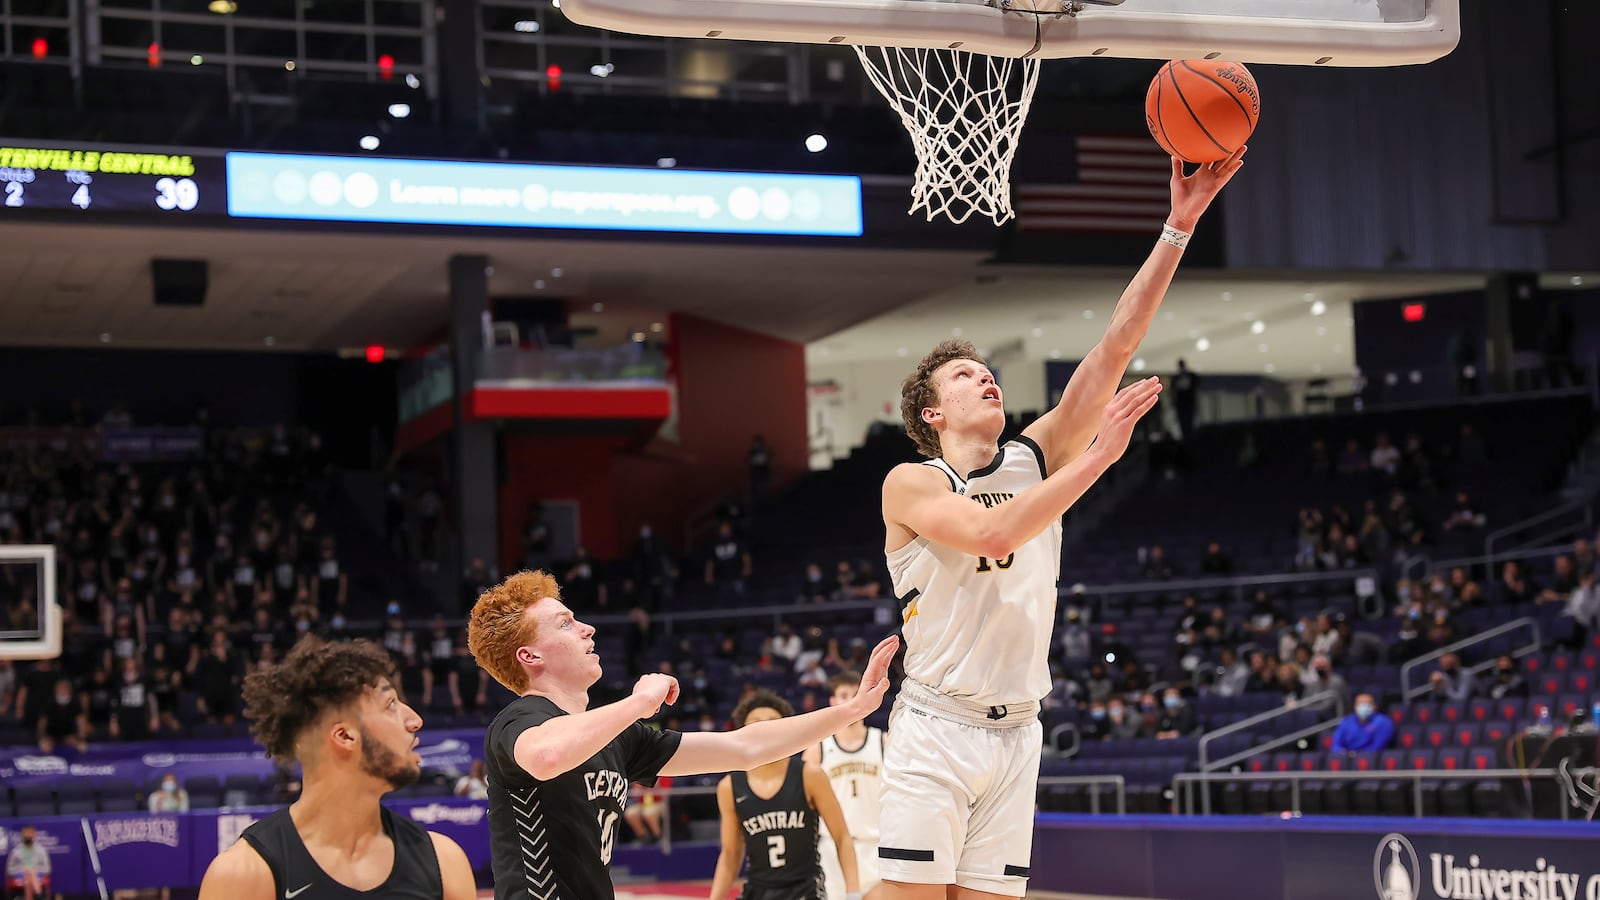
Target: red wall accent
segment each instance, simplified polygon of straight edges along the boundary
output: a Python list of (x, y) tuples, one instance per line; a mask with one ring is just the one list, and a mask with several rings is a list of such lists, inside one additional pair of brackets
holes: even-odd
[(744, 496), (747, 484), (746, 456), (752, 435), (762, 433), (772, 451), (775, 487), (800, 474), (806, 465), (806, 399), (804, 346), (696, 317), (674, 315), (671, 326), (670, 369), (678, 386), (678, 443), (656, 438), (641, 449), (626, 435), (507, 436), (500, 511), (503, 568), (515, 566), (521, 558), (521, 535), (530, 499), (571, 499), (579, 501), (581, 539), (593, 557), (607, 558), (631, 554), (639, 526), (647, 520), (674, 545), (681, 541), (685, 519), (702, 514), (730, 495)]

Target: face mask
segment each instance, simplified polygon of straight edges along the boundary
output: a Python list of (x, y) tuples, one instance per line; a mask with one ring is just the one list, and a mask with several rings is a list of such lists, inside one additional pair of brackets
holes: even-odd
[(177, 788), (176, 784), (172, 782), (164, 782), (162, 787), (164, 792), (168, 794), (174, 794)]
[(34, 843), (34, 838), (24, 838), (22, 842), (24, 846), (31, 847)]
[(387, 608), (387, 614), (390, 616), (396, 616), (400, 615), (400, 606), (396, 603), (390, 603)]
[(1113, 721), (1121, 721), (1124, 717), (1124, 709), (1120, 707), (1108, 709), (1108, 716)]
[(303, 619), (296, 622), (296, 631), (300, 633), (308, 632), (310, 625), (309, 621)]
[(57, 693), (55, 696), (56, 702), (61, 705), (65, 705), (70, 703), (72, 698), (70, 694)]
[(1498, 671), (1500, 678), (1510, 678), (1514, 674), (1514, 670), (1510, 669), (1499, 669)]
[(332, 618), (331, 623), (332, 627), (336, 630), (342, 630), (345, 626), (345, 619), (341, 616), (336, 615)]
[(1164, 697), (1164, 705), (1169, 709), (1177, 709), (1181, 704), (1181, 698), (1172, 696)]
[(1410, 598), (1410, 588), (1407, 586), (1403, 586), (1398, 589), (1398, 595), (1402, 600)]
[(1413, 609), (1408, 612), (1408, 618), (1412, 620), (1419, 620), (1423, 617), (1421, 611)]
[(1141, 708), (1146, 711), (1152, 711), (1157, 708), (1155, 702), (1146, 702), (1141, 704)]
[(1091, 712), (1091, 717), (1096, 721), (1104, 720), (1107, 716), (1106, 710), (1102, 709), (1093, 709)]
[(1359, 719), (1364, 720), (1369, 719), (1375, 712), (1374, 705), (1363, 703), (1356, 705), (1355, 712)]

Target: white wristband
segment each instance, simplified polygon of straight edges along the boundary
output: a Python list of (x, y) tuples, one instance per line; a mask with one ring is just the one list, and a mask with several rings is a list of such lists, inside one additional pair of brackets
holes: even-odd
[(1177, 229), (1169, 225), (1164, 224), (1159, 239), (1180, 249), (1185, 249), (1192, 235)]

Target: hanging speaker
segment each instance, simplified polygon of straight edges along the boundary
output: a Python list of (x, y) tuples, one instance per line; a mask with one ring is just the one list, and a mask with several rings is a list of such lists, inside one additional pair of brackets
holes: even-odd
[(208, 262), (203, 260), (151, 259), (151, 267), (154, 305), (161, 306), (199, 307), (204, 304), (208, 287)]

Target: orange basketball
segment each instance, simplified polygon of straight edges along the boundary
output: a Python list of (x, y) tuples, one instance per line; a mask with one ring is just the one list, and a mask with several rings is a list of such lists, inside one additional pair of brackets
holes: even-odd
[(1192, 163), (1206, 163), (1226, 158), (1246, 142), (1256, 127), (1260, 106), (1259, 92), (1254, 78), (1242, 63), (1216, 60), (1172, 60), (1163, 66), (1150, 85), (1145, 102), (1147, 124), (1152, 136), (1170, 154)]

